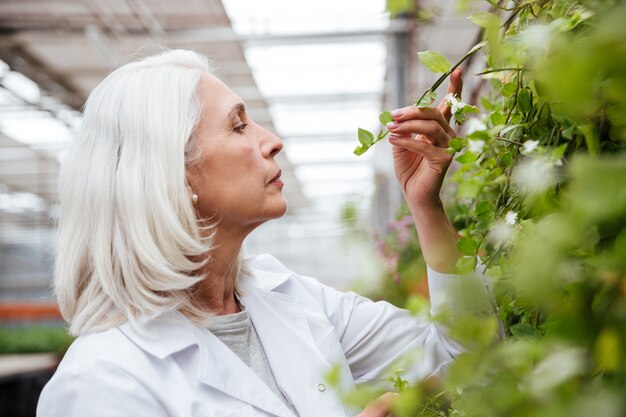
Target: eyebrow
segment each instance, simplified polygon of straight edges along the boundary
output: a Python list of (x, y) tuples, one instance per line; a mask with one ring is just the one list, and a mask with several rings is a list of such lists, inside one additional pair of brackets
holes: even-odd
[(228, 114), (228, 119), (230, 122), (234, 122), (235, 118), (238, 114), (245, 113), (245, 105), (242, 103), (236, 103), (231, 109)]

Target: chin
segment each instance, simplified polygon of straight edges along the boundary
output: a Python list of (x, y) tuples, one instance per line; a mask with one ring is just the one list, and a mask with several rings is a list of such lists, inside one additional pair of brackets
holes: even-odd
[(278, 218), (282, 217), (286, 213), (288, 206), (287, 201), (283, 198), (282, 204), (281, 207), (278, 208), (276, 217), (273, 218)]

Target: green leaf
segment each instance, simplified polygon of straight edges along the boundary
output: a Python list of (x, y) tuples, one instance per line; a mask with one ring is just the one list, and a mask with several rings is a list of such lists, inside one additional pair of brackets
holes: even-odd
[(466, 151), (466, 152), (456, 158), (455, 160), (460, 163), (463, 164), (474, 162), (478, 159), (478, 155), (468, 151)]
[(359, 156), (366, 152), (369, 148), (369, 147), (358, 145), (353, 152), (355, 155)]
[(490, 140), (492, 136), (490, 135), (489, 131), (485, 130), (476, 130), (467, 136), (468, 139), (477, 140), (489, 141)]
[(516, 89), (517, 88), (515, 83), (511, 82), (507, 83), (505, 83), (502, 87), (501, 92), (502, 96), (506, 97), (510, 97), (511, 96), (515, 93)]
[(596, 340), (594, 348), (594, 356), (599, 368), (604, 370), (611, 371), (617, 370), (620, 362), (620, 352), (624, 351), (620, 344), (619, 332), (612, 328), (607, 328), (602, 331)]
[(468, 51), (466, 55), (470, 55), (477, 51), (483, 47), (487, 44), (487, 41), (483, 41), (477, 44)]
[(490, 119), (494, 127), (505, 123), (506, 118), (505, 117), (502, 113), (498, 112), (495, 112), (490, 115)]
[(468, 274), (474, 272), (476, 265), (477, 261), (475, 257), (471, 256), (463, 256), (458, 259), (455, 266), (455, 273), (460, 274)]
[(382, 125), (385, 125), (390, 122), (393, 122), (393, 117), (390, 112), (386, 111), (383, 111), (379, 116), (379, 120)]
[(469, 16), (469, 19), (475, 24), (481, 27), (485, 28), (489, 28), (494, 26), (497, 27), (501, 24), (500, 19), (496, 14), (485, 12), (479, 12), (481, 13), (476, 13)]
[(523, 113), (527, 113), (531, 110), (532, 106), (532, 100), (530, 90), (525, 88), (519, 90), (517, 97), (517, 107), (519, 111)]
[(486, 97), (481, 97), (480, 100), (481, 104), (484, 109), (488, 111), (492, 111), (494, 108), (494, 106), (492, 102)]
[(480, 112), (478, 108), (475, 106), (471, 105), (467, 104), (469, 105), (464, 106), (460, 109), (462, 113), (478, 113)]
[(558, 160), (562, 158), (568, 146), (568, 144), (566, 143), (564, 144), (563, 144), (554, 149), (552, 153), (552, 157), (554, 160)]
[(445, 73), (449, 71), (451, 67), (449, 60), (441, 54), (435, 51), (427, 50), (428, 51), (419, 52), (418, 57), (421, 63), (426, 66), (429, 70), (435, 73)]
[(371, 146), (374, 141), (374, 137), (372, 133), (366, 130), (359, 128), (358, 131), (358, 139), (361, 144), (368, 147)]
[(414, 9), (411, 0), (386, 0), (386, 8), (392, 16), (395, 16), (409, 12)]
[(589, 123), (579, 127), (583, 134), (587, 148), (589, 154), (593, 155), (597, 155), (599, 146), (599, 139), (597, 134), (595, 125)]
[(522, 126), (521, 124), (510, 124), (502, 130), (501, 129), (500, 135), (503, 136), (507, 133), (508, 133)]
[(505, 167), (510, 167), (513, 163), (513, 157), (511, 153), (512, 152), (506, 152), (504, 153), (501, 158), (502, 164)]
[(510, 330), (513, 335), (517, 337), (531, 337), (536, 338), (540, 336), (538, 329), (534, 327), (529, 324), (523, 323), (519, 323), (510, 327)]
[[(450, 327), (450, 335), (454, 338), (469, 346), (487, 346), (495, 340), (498, 328), (498, 324), (496, 318), (491, 316), (481, 317), (467, 315), (458, 317)], [(480, 413), (472, 415), (482, 415)], [(469, 258), (474, 260), (474, 258)]]
[(448, 146), (456, 152), (461, 151), (466, 144), (466, 143), (463, 139), (456, 137), (449, 141)]
[(454, 113), (453, 117), (456, 123), (460, 125), (464, 123), (466, 119), (462, 111), (456, 111), (458, 112)]
[(492, 203), (486, 200), (482, 200), (476, 204), (476, 208), (475, 210), (477, 215), (481, 216), (480, 215), (488, 212), (492, 212), (494, 209), (494, 207)]
[(420, 101), (416, 101), (416, 107), (421, 108), (427, 107), (431, 105), (435, 100), (437, 96), (437, 94), (433, 91), (429, 90)]
[(482, 183), (475, 179), (469, 179), (459, 185), (457, 192), (457, 197), (462, 198), (473, 199), (477, 197), (480, 192), (482, 188)]
[(474, 256), (478, 248), (478, 243), (473, 238), (467, 237), (463, 237), (457, 241), (457, 248), (463, 255), (470, 256)]

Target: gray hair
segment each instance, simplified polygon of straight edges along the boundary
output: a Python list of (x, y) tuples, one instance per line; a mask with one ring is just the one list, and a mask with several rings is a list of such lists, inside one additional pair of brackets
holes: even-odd
[(203, 73), (211, 72), (207, 58), (192, 51), (172, 50), (124, 65), (111, 73), (92, 91), (85, 105), (82, 124), (63, 161), (59, 177), (60, 214), (57, 257), (54, 275), (54, 287), (62, 315), (70, 324), (70, 332), (75, 335), (107, 329), (128, 320), (133, 322), (139, 317), (150, 319), (177, 309), (195, 321), (204, 322), (208, 315), (193, 303), (193, 286), (204, 278), (194, 273), (208, 261), (212, 246), (211, 234), (202, 232), (215, 226), (200, 226), (186, 187), (185, 169), (199, 157), (194, 134), (202, 116), (202, 107), (198, 95), (199, 82)]

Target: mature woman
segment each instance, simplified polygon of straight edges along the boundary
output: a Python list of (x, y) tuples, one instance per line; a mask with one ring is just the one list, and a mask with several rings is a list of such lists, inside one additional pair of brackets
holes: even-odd
[[(344, 389), (383, 376), (391, 362), (418, 347), (424, 351), (418, 367), (407, 371), (410, 379), (439, 372), (462, 349), (436, 325), (383, 302), (376, 303), (352, 293), (342, 293), (291, 271), (268, 254), (245, 261), (240, 254), (243, 241), (258, 225), (285, 214), (280, 168), (273, 158), (283, 149), (280, 139), (251, 120), (241, 99), (211, 73), (205, 58), (193, 52), (177, 50), (150, 57), (115, 70), (92, 92), (86, 104), (82, 126), (63, 163), (60, 179), (61, 221), (54, 285), (62, 313), (76, 339), (40, 397), (38, 416), (349, 416), (335, 389), (325, 384), (325, 374), (338, 364)], [(448, 140), (455, 135), (448, 123), (449, 111), (443, 104), (439, 109), (407, 107), (394, 112), (394, 122), (389, 125), (396, 174), (410, 208), (428, 266), (432, 310), (454, 314), (483, 314), (492, 309), (480, 275), (458, 276), (450, 274), (457, 258), (456, 237), (439, 200), (440, 186), (452, 156), (445, 152)], [(362, 415), (385, 415), (387, 406), (378, 404), (363, 411)], [(450, 92), (461, 93), (461, 73), (452, 74)]]

